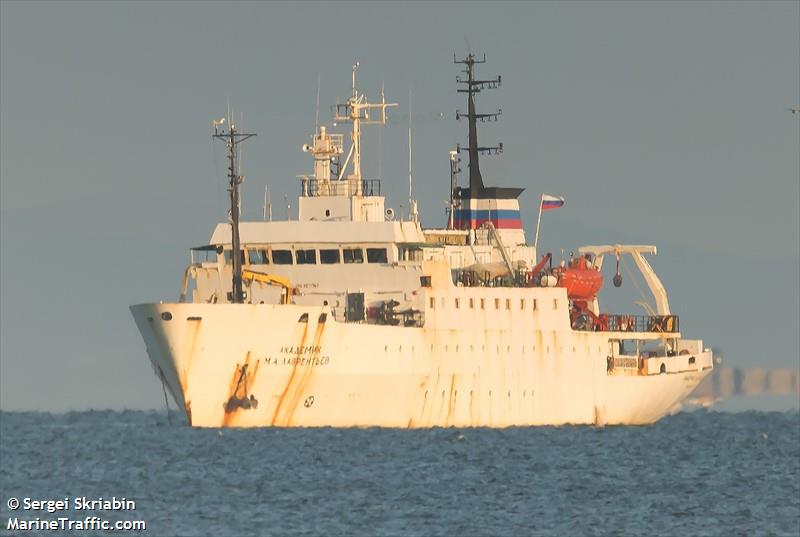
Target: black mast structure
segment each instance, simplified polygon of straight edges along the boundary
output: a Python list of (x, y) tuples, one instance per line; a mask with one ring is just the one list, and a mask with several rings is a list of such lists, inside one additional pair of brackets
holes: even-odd
[(258, 135), (253, 133), (241, 133), (237, 131), (235, 126), (228, 117), (228, 130), (218, 128), (226, 122), (225, 118), (213, 122), (214, 131), (213, 138), (223, 140), (228, 150), (229, 166), (228, 170), (230, 203), (230, 214), (232, 230), (232, 284), (231, 303), (244, 303), (244, 297), (242, 283), (242, 265), (239, 228), (240, 205), (239, 200), (239, 186), (244, 180), (244, 176), (237, 173), (237, 159), (236, 146), (248, 139)]
[[(475, 80), (475, 65), (485, 63), (485, 53), (481, 60), (476, 59), (475, 54), (469, 53), (465, 59), (459, 61), (454, 54), (454, 64), (463, 64), (465, 67), (463, 71), (466, 75), (466, 80), (460, 76), (456, 76), (457, 83), (467, 87), (456, 90), (460, 93), (467, 93), (467, 115), (456, 110), (456, 119), (468, 118), (469, 170), (469, 189), (459, 189), (460, 198), (481, 199), (516, 199), (524, 189), (518, 188), (485, 187), (479, 167), (479, 154), (496, 155), (503, 153), (503, 146), (502, 142), (495, 146), (479, 146), (477, 140), (477, 120), (483, 122), (490, 121), (497, 121), (502, 112), (502, 108), (493, 113), (477, 113), (475, 109), (475, 95), (485, 89), (495, 89), (501, 86), (502, 79), (499, 74), (496, 79)], [(457, 151), (461, 152), (461, 147), (457, 145)]]

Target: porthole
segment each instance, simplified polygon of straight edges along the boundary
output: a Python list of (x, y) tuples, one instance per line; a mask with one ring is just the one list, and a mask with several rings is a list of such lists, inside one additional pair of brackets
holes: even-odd
[(169, 312), (162, 312), (161, 316), (162, 320), (167, 321), (172, 320), (172, 314)]

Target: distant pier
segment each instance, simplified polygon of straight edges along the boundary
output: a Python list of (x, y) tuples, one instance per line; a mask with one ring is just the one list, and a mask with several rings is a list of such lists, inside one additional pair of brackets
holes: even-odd
[(746, 396), (779, 395), (785, 396), (794, 395), (800, 396), (800, 369), (784, 368), (773, 369), (757, 368), (735, 368), (719, 366), (699, 384), (689, 398), (699, 401), (714, 401), (735, 396)]

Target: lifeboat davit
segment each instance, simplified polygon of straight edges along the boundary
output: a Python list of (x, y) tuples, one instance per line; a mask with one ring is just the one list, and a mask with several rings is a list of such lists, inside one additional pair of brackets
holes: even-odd
[(593, 299), (601, 289), (603, 284), (602, 274), (595, 268), (589, 265), (588, 261), (582, 257), (571, 260), (569, 267), (563, 268), (556, 268), (553, 272), (558, 276), (558, 286), (566, 288), (569, 299), (588, 300)]

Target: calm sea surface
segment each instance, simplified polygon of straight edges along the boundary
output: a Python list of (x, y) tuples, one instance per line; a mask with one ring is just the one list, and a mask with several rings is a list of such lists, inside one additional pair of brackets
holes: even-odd
[[(0, 535), (17, 534), (6, 529), (9, 518), (53, 520), (63, 516), (80, 521), (91, 515), (108, 520), (145, 520), (148, 530), (138, 534), (166, 536), (215, 535), (421, 535), (596, 535), (743, 536), (800, 534), (800, 413), (791, 411), (725, 413), (701, 411), (680, 413), (647, 427), (584, 427), (436, 430), (325, 429), (193, 430), (182, 424), (168, 424), (166, 412), (97, 411), (56, 414), (3, 412), (0, 416)], [(135, 500), (136, 511), (10, 511), (9, 498), (74, 499), (115, 497)], [(80, 535), (136, 534), (136, 532), (84, 532)], [(32, 532), (24, 534), (56, 535), (61, 532)]]

